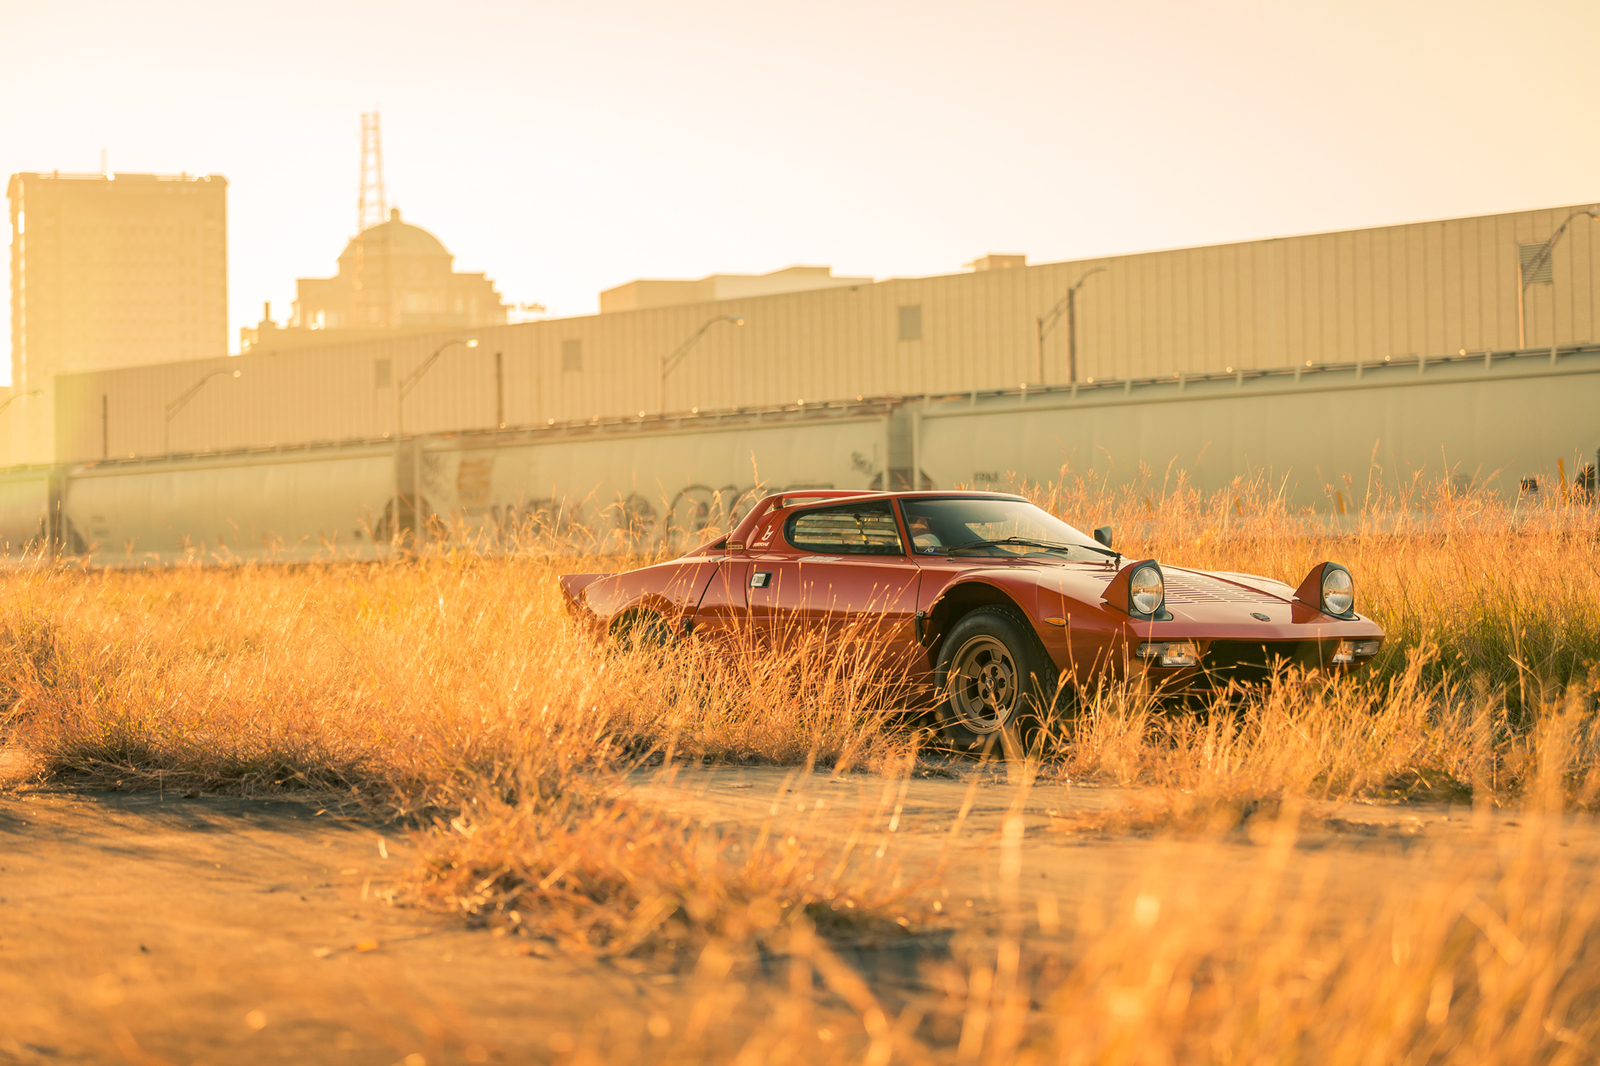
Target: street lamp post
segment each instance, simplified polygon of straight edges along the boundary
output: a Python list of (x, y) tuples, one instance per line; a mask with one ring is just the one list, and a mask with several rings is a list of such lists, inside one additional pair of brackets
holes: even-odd
[(219, 368), (205, 375), (176, 398), (165, 405), (165, 418), (163, 434), (163, 453), (170, 453), (170, 426), (173, 419), (198, 393), (207, 382), (216, 377), (226, 375), (235, 378), (240, 377), (241, 372), (236, 369)]
[(1526, 348), (1525, 327), (1525, 301), (1527, 289), (1539, 272), (1548, 262), (1557, 243), (1564, 234), (1572, 220), (1581, 215), (1587, 215), (1596, 220), (1600, 220), (1600, 206), (1571, 212), (1550, 237), (1546, 240), (1526, 266), (1522, 263), (1520, 252), (1518, 258), (1517, 276), (1518, 284), (1517, 309), (1518, 317), (1518, 349)]
[(722, 315), (713, 317), (704, 323), (671, 354), (660, 358), (658, 369), (658, 413), (664, 413), (665, 409), (664, 397), (665, 381), (669, 373), (679, 365), (702, 336), (716, 323), (726, 321), (738, 326), (744, 325), (745, 321), (741, 315)]
[(396, 424), (397, 436), (403, 435), (403, 401), (440, 357), (445, 350), (457, 344), (463, 345), (469, 349), (478, 347), (478, 338), (454, 338), (439, 346), (430, 356), (413, 371), (399, 382), (396, 391)]
[(1100, 266), (1091, 269), (1083, 274), (1074, 285), (1068, 288), (1064, 296), (1044, 315), (1038, 317), (1038, 341), (1036, 361), (1036, 380), (1041, 384), (1045, 383), (1045, 366), (1044, 344), (1046, 336), (1064, 314), (1067, 320), (1069, 367), (1069, 383), (1077, 381), (1076, 331), (1075, 324), (1076, 319), (1075, 304), (1078, 290), (1091, 275), (1107, 271), (1108, 267)]

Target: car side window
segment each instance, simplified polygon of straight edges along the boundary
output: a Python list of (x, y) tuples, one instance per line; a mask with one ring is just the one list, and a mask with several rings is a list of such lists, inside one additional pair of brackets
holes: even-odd
[(821, 554), (902, 555), (904, 551), (892, 509), (887, 499), (797, 512), (788, 519), (785, 526), (785, 538), (797, 549)]

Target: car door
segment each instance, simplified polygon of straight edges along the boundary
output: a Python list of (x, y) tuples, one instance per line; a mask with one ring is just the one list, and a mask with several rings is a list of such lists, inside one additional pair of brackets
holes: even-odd
[(922, 652), (913, 629), (920, 569), (906, 553), (900, 529), (889, 499), (882, 498), (780, 511), (754, 540), (748, 589), (749, 616), (754, 629), (773, 649), (790, 650), (808, 645), (880, 673), (906, 674)]
[(692, 631), (704, 640), (735, 646), (744, 646), (752, 640), (752, 633), (748, 617), (748, 595), (752, 563), (748, 558), (731, 552), (718, 560), (715, 573), (706, 587), (694, 616)]

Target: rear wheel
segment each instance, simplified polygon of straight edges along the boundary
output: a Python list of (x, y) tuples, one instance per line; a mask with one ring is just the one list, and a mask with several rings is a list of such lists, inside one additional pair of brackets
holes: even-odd
[(653, 612), (646, 610), (632, 610), (617, 618), (610, 627), (609, 634), (615, 646), (622, 651), (651, 648), (661, 648), (671, 643), (672, 634), (665, 620)]
[(940, 699), (937, 710), (940, 731), (946, 741), (957, 750), (1016, 758), (1022, 755), (1027, 732), (1034, 728), (1054, 701), (1058, 674), (1038, 639), (1019, 612), (1006, 606), (977, 608), (959, 620), (942, 643), (935, 673)]

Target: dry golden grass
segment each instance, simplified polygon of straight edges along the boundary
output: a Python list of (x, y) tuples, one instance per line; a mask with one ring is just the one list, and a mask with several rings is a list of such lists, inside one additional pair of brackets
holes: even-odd
[[(972, 1061), (1092, 1063), (1307, 1061), (1323, 1063), (1454, 1062), (1593, 1062), (1600, 1032), (1600, 905), (1595, 894), (1594, 849), (1563, 848), (1559, 822), (1531, 821), (1505, 854), (1443, 846), (1412, 862), (1405, 878), (1376, 883), (1361, 895), (1325, 891), (1332, 865), (1350, 860), (1340, 853), (1319, 853), (1291, 868), (1299, 815), (1290, 805), (1226, 872), (1194, 873), (1194, 851), (1157, 852), (1124, 895), (1092, 901), (1055, 936), (1020, 927), (987, 956), (967, 960), (967, 981), (951, 985), (947, 1009), (964, 1021), (960, 1038)], [(1032, 955), (1034, 974), (1017, 971)]]
[(216, 790), (352, 789), (367, 803), (399, 816), (456, 806), (481, 791), (532, 796), (561, 793), (578, 776), (672, 747), (710, 758), (785, 761), (875, 757), (892, 744), (878, 722), (857, 716), (847, 688), (834, 703), (791, 685), (787, 661), (605, 655), (568, 624), (547, 562), (461, 557), (415, 563), (84, 573), (67, 568), (9, 574), (0, 628), (7, 702), (3, 723), (14, 740), (47, 757), (51, 775), (95, 784)]
[(474, 922), (524, 934), (536, 953), (573, 952), (636, 955), (644, 951), (666, 961), (716, 942), (785, 942), (797, 924), (856, 937), (897, 938), (926, 920), (926, 904), (917, 904), (899, 875), (886, 880), (860, 872), (869, 862), (852, 849), (809, 836), (775, 836), (767, 832), (709, 831), (693, 822), (619, 802), (582, 804), (582, 810), (502, 804), (484, 800), (429, 842), (417, 894), (458, 911)]
[[(42, 778), (93, 787), (319, 794), (417, 825), (425, 843), (413, 898), (519, 934), (532, 951), (601, 952), (711, 973), (695, 1010), (712, 1011), (745, 945), (786, 953), (794, 974), (745, 1048), (747, 1061), (874, 1061), (1231, 1062), (1247, 1060), (1382, 1062), (1593, 1061), (1598, 1047), (1595, 855), (1559, 845), (1563, 812), (1592, 807), (1600, 790), (1595, 664), (1600, 663), (1600, 584), (1592, 509), (1556, 501), (1520, 510), (1443, 492), (1377, 500), (1333, 521), (1292, 513), (1259, 484), (1204, 499), (1189, 491), (1108, 490), (1079, 478), (1037, 492), (1040, 501), (1079, 526), (1113, 523), (1124, 552), (1196, 567), (1261, 573), (1294, 583), (1316, 562), (1333, 557), (1356, 573), (1359, 607), (1387, 629), (1390, 644), (1369, 678), (1337, 684), (1297, 677), (1233, 708), (1175, 715), (1125, 687), (1087, 694), (1081, 718), (1061, 725), (1041, 751), (1040, 777), (1148, 788), (1144, 814), (1090, 828), (1170, 836), (1172, 851), (1154, 851), (1143, 883), (1054, 924), (1015, 885), (993, 925), (980, 921), (945, 970), (940, 1002), (891, 1011), (825, 943), (961, 926), (925, 907), (916, 880), (867, 876), (843, 846), (703, 825), (636, 805), (616, 787), (620, 772), (666, 760), (756, 761), (907, 772), (924, 739), (904, 723), (870, 714), (872, 691), (814, 655), (716, 657), (696, 648), (617, 655), (592, 646), (560, 611), (556, 574), (636, 563), (637, 558), (568, 558), (533, 540), (495, 557), (464, 549), (393, 563), (179, 568), (158, 572), (13, 571), (0, 579), (0, 740), (26, 751)], [(1377, 884), (1363, 900), (1324, 898), (1314, 871), (1283, 874), (1307, 807), (1355, 798), (1521, 806), (1527, 827), (1509, 848), (1430, 853), (1408, 880)], [(597, 1058), (693, 1061), (722, 1056), (701, 1026), (664, 1045), (597, 1036), (572, 1052)], [(1252, 851), (1226, 875), (1184, 873), (1196, 856), (1240, 847), (1237, 825), (1251, 813)]]
[(1377, 620), (1389, 634), (1384, 656), (1376, 665), (1380, 677), (1404, 673), (1410, 656), (1424, 650), (1432, 659), (1423, 677), (1504, 690), (1513, 713), (1577, 681), (1592, 681), (1600, 653), (1600, 567), (1594, 549), (1600, 538), (1595, 506), (1559, 497), (1510, 504), (1494, 494), (1454, 494), (1447, 485), (1418, 485), (1402, 495), (1371, 490), (1360, 508), (1354, 504), (1359, 489), (1346, 484), (1339, 489), (1349, 514), (1295, 513), (1268, 484), (1240, 479), (1230, 490), (1203, 497), (1176, 475), (1166, 487), (1147, 477), (1145, 483), (1108, 488), (1091, 476), (1080, 476), (1029, 492), (1041, 505), (1082, 525), (1111, 523), (1118, 530), (1118, 548), (1133, 557), (1155, 557), (1186, 567), (1263, 574), (1296, 586), (1314, 564), (1329, 559), (1347, 564), (1357, 579), (1359, 610)]

